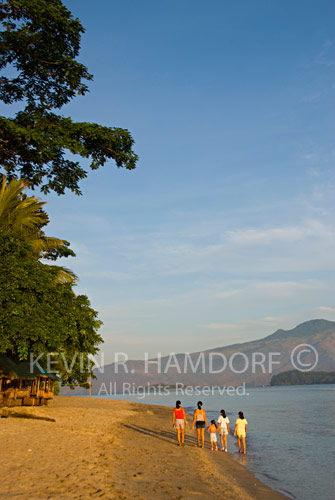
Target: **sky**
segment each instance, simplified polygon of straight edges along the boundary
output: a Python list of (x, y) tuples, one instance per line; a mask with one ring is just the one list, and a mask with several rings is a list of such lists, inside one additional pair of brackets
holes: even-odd
[(131, 359), (143, 359), (145, 353), (192, 352), (260, 338), (280, 328), (290, 329), (302, 322), (316, 318), (335, 320), (334, 151), (335, 2), (328, 0), (269, 1), (185, 0), (100, 0), (94, 4), (87, 0), (66, 0), (65, 4), (85, 27), (79, 59), (95, 77), (89, 84), (90, 93), (74, 100), (60, 111), (76, 120), (127, 128), (136, 142), (134, 149), (140, 157), (136, 171), (119, 170), (111, 163), (91, 173), (81, 185), (83, 196), (79, 197), (69, 192), (64, 196), (48, 195), (46, 208), (51, 220), (47, 234), (68, 240), (78, 256), (63, 262), (77, 273), (80, 279), (76, 292), (87, 294), (104, 325), (101, 329), (105, 362), (112, 362), (116, 352), (126, 352)]

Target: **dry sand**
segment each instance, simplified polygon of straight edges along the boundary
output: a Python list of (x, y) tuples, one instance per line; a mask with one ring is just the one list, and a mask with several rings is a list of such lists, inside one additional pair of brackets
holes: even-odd
[(188, 499), (271, 500), (283, 500), (287, 498), (259, 482), (245, 466), (232, 458), (230, 453), (210, 452), (208, 435), (205, 449), (196, 448), (195, 432), (188, 428), (184, 447), (177, 447), (176, 432), (172, 427), (172, 410), (166, 407), (143, 405), (134, 403), (74, 397), (56, 397), (47, 407), (31, 408), (13, 408), (9, 412), (28, 416), (45, 417), (56, 421), (26, 418), (0, 418), (1, 455), (0, 460), (1, 481), (0, 498), (11, 499), (98, 499)]

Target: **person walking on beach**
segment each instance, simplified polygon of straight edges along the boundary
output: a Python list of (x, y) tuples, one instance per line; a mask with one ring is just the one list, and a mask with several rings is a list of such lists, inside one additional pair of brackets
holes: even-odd
[(176, 407), (173, 411), (173, 415), (172, 424), (177, 430), (178, 445), (180, 446), (184, 446), (184, 431), (185, 425), (187, 425), (186, 415), (184, 410), (181, 406), (181, 401), (177, 400), (179, 401), (176, 401)]
[(214, 449), (214, 443), (215, 445), (215, 451), (218, 451), (217, 438), (217, 426), (215, 420), (211, 420), (211, 425), (206, 429), (210, 432), (210, 436), (211, 450), (212, 452)]
[(197, 408), (194, 413), (192, 428), (193, 432), (196, 424), (197, 434), (197, 446), (200, 447), (200, 434), (201, 436), (202, 444), (202, 448), (204, 448), (205, 427), (209, 425), (208, 424), (206, 416), (206, 413), (202, 408), (203, 403), (200, 400), (197, 404)]
[(239, 410), (238, 417), (235, 424), (234, 436), (238, 435), (237, 436), (238, 439), (239, 453), (242, 453), (241, 446), (241, 439), (243, 443), (243, 453), (246, 454), (246, 442), (245, 440), (247, 432), (247, 425), (248, 423), (244, 416), (243, 412)]
[[(229, 419), (226, 415), (225, 410), (222, 409), (220, 412), (220, 415), (218, 419), (219, 430), (220, 440), (222, 448), (221, 450), (227, 452), (227, 434), (228, 436), (230, 430), (229, 426), (230, 424)], [(224, 443), (223, 445), (223, 441), (224, 439)]]

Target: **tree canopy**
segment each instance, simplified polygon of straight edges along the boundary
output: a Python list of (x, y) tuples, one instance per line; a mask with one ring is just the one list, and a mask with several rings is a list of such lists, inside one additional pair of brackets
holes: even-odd
[(0, 98), (5, 104), (22, 103), (22, 109), (13, 117), (0, 116), (0, 168), (7, 172), (8, 179), (19, 177), (26, 179), (32, 187), (37, 186), (45, 193), (51, 190), (63, 195), (67, 188), (77, 194), (81, 194), (79, 182), (88, 175), (80, 162), (69, 158), (69, 153), (90, 159), (90, 168), (96, 169), (112, 159), (118, 167), (124, 167), (130, 170), (135, 168), (138, 157), (133, 150), (134, 141), (129, 131), (121, 128), (104, 126), (94, 123), (76, 122), (55, 112), (77, 95), (84, 95), (88, 90), (87, 82), (92, 79), (86, 67), (75, 59), (79, 54), (81, 34), (85, 31), (78, 19), (74, 19), (70, 11), (58, 0), (0, 0), (0, 19), (2, 30), (0, 37)]
[(300, 385), (323, 384), (335, 384), (335, 372), (315, 371), (306, 372), (302, 372), (297, 370), (290, 370), (272, 376), (270, 384), (271, 386), (290, 385)]
[(43, 208), (45, 203), (34, 196), (27, 196), (24, 191), (27, 186), (27, 182), (14, 179), (7, 184), (4, 175), (0, 187), (0, 353), (18, 360), (27, 360), (32, 353), (34, 360), (43, 353), (42, 359), (38, 362), (47, 369), (48, 353), (54, 353), (51, 358), (61, 375), (62, 383), (71, 386), (78, 384), (85, 385), (92, 367), (87, 355), (95, 354), (103, 338), (97, 333), (101, 323), (97, 317), (97, 312), (91, 308), (88, 298), (84, 295), (76, 296), (72, 289), (76, 279), (74, 273), (66, 268), (41, 262), (40, 259), (56, 260), (60, 256), (74, 255), (68, 243), (57, 238), (47, 237), (42, 229), (50, 220)]
[[(57, 269), (42, 263), (31, 257), (29, 242), (23, 236), (0, 228), (0, 353), (18, 360), (29, 360), (32, 353), (34, 361), (43, 353), (39, 363), (45, 366), (47, 362), (47, 353), (57, 353), (53, 367), (59, 370), (63, 385), (86, 384), (91, 367), (87, 357), (95, 354), (102, 339), (97, 332), (101, 324), (97, 317), (97, 312), (91, 308), (88, 298), (84, 295), (75, 296), (70, 283), (57, 282)], [(67, 365), (70, 366), (74, 360), (72, 370), (67, 370)], [(80, 354), (84, 355), (82, 364)], [(65, 364), (60, 354), (64, 356)]]

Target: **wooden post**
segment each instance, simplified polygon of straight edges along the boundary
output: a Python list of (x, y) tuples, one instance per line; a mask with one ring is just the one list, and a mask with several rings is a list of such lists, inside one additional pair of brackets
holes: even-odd
[(91, 375), (89, 375), (89, 394), (90, 398), (92, 394), (91, 393), (91, 387), (92, 389), (91, 385), (92, 387), (91, 380)]

